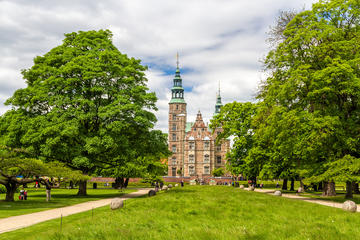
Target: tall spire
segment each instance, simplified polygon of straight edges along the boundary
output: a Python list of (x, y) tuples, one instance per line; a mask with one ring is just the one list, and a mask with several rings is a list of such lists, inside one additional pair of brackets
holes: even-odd
[(216, 114), (220, 113), (220, 110), (223, 105), (222, 104), (220, 92), (220, 80), (219, 82), (219, 86), (218, 93), (215, 95), (217, 95), (216, 97), (215, 112), (214, 114), (216, 115)]
[(179, 69), (179, 54), (177, 51), (176, 58), (177, 69)]
[(184, 89), (182, 86), (182, 79), (180, 75), (179, 62), (179, 55), (177, 52), (176, 57), (176, 63), (177, 67), (175, 72), (175, 76), (173, 80), (173, 86), (171, 89), (172, 93), (172, 97), (170, 103), (185, 103), (184, 98)]

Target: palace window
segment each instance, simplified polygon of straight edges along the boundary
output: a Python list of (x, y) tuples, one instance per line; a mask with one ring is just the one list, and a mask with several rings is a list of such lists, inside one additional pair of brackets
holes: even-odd
[(179, 105), (176, 105), (176, 110), (180, 109), (179, 108)]
[(217, 164), (221, 164), (221, 156), (216, 156), (216, 160)]
[(173, 114), (172, 117), (173, 120), (176, 120), (176, 114)]
[(210, 145), (209, 141), (205, 141), (204, 144), (204, 149), (207, 150), (209, 149)]
[(176, 176), (176, 167), (172, 167), (172, 176)]
[(172, 141), (176, 141), (176, 134), (173, 133), (172, 136)]
[(172, 130), (175, 131), (176, 129), (176, 124), (173, 124), (172, 126)]
[(210, 160), (209, 155), (207, 154), (205, 155), (204, 156), (204, 163), (208, 163)]
[(208, 166), (204, 166), (204, 174), (210, 174), (210, 167)]
[(219, 144), (220, 145), (216, 145), (216, 151), (221, 151), (221, 145)]
[(195, 174), (195, 170), (194, 166), (189, 166), (189, 175), (194, 175)]
[(171, 164), (174, 165), (176, 165), (176, 157), (173, 157), (172, 160)]
[(195, 163), (195, 160), (194, 155), (190, 154), (192, 155), (189, 155), (189, 163)]
[(195, 143), (193, 142), (189, 142), (189, 150), (194, 150), (195, 148)]
[(177, 151), (176, 146), (177, 145), (172, 145), (172, 152), (175, 153), (176, 153), (176, 149)]

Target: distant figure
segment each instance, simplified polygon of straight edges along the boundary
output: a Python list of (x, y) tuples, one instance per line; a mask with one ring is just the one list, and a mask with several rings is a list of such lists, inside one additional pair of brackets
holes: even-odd
[(164, 183), (162, 182), (160, 182), (160, 189), (162, 189), (164, 185)]
[(51, 189), (52, 183), (48, 180), (50, 179), (46, 179), (45, 187), (46, 189), (46, 201), (50, 201), (51, 199)]
[(277, 188), (279, 188), (280, 187), (279, 182), (277, 182), (276, 187)]
[(181, 180), (181, 187), (184, 187), (184, 182), (185, 181)]
[(155, 191), (158, 192), (159, 190), (159, 186), (158, 182), (155, 182)]
[(35, 188), (38, 189), (39, 187), (39, 182), (37, 181), (35, 181)]
[(261, 190), (263, 187), (263, 183), (261, 183), (260, 186)]
[(25, 190), (22, 188), (20, 191), (19, 200), (24, 200), (25, 196), (24, 198), (25, 194)]
[(28, 191), (24, 190), (24, 200), (27, 200), (27, 192)]

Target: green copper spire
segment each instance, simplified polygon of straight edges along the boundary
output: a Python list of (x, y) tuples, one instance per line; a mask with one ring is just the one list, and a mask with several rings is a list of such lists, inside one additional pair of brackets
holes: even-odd
[(172, 93), (172, 97), (170, 103), (185, 103), (184, 98), (184, 89), (182, 86), (182, 80), (180, 74), (179, 64), (179, 60), (178, 53), (177, 54), (177, 66), (174, 79), (173, 80), (173, 86), (171, 89)]
[(221, 112), (220, 111), (220, 110), (223, 105), (222, 104), (220, 92), (220, 81), (219, 84), (219, 90), (218, 90), (216, 102), (215, 107), (215, 113), (214, 113), (215, 115)]

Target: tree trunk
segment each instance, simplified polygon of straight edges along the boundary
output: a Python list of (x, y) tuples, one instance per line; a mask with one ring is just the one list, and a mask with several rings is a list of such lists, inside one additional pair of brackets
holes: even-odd
[(120, 177), (116, 177), (115, 180), (114, 188), (117, 189), (122, 189), (124, 186), (124, 178)]
[(323, 196), (335, 196), (336, 194), (335, 187), (335, 183), (331, 181), (327, 182), (324, 182), (323, 190), (322, 195)]
[(129, 178), (126, 178), (124, 185), (124, 188), (127, 188), (129, 182)]
[(360, 194), (359, 187), (359, 183), (353, 182), (353, 193), (356, 194)]
[(291, 180), (290, 191), (295, 191), (294, 188), (295, 179), (293, 177)]
[(79, 181), (79, 189), (77, 195), (82, 196), (86, 196), (87, 194), (87, 181)]
[(5, 185), (7, 191), (6, 194), (5, 201), (8, 202), (12, 202), (14, 201), (14, 197), (16, 190), (18, 186), (16, 183), (9, 183)]
[(288, 183), (288, 179), (283, 179), (282, 191), (283, 190), (287, 190), (288, 189), (287, 184)]
[(352, 194), (353, 190), (353, 186), (352, 182), (348, 181), (346, 183), (346, 193), (345, 198), (349, 199), (353, 198), (353, 192)]

